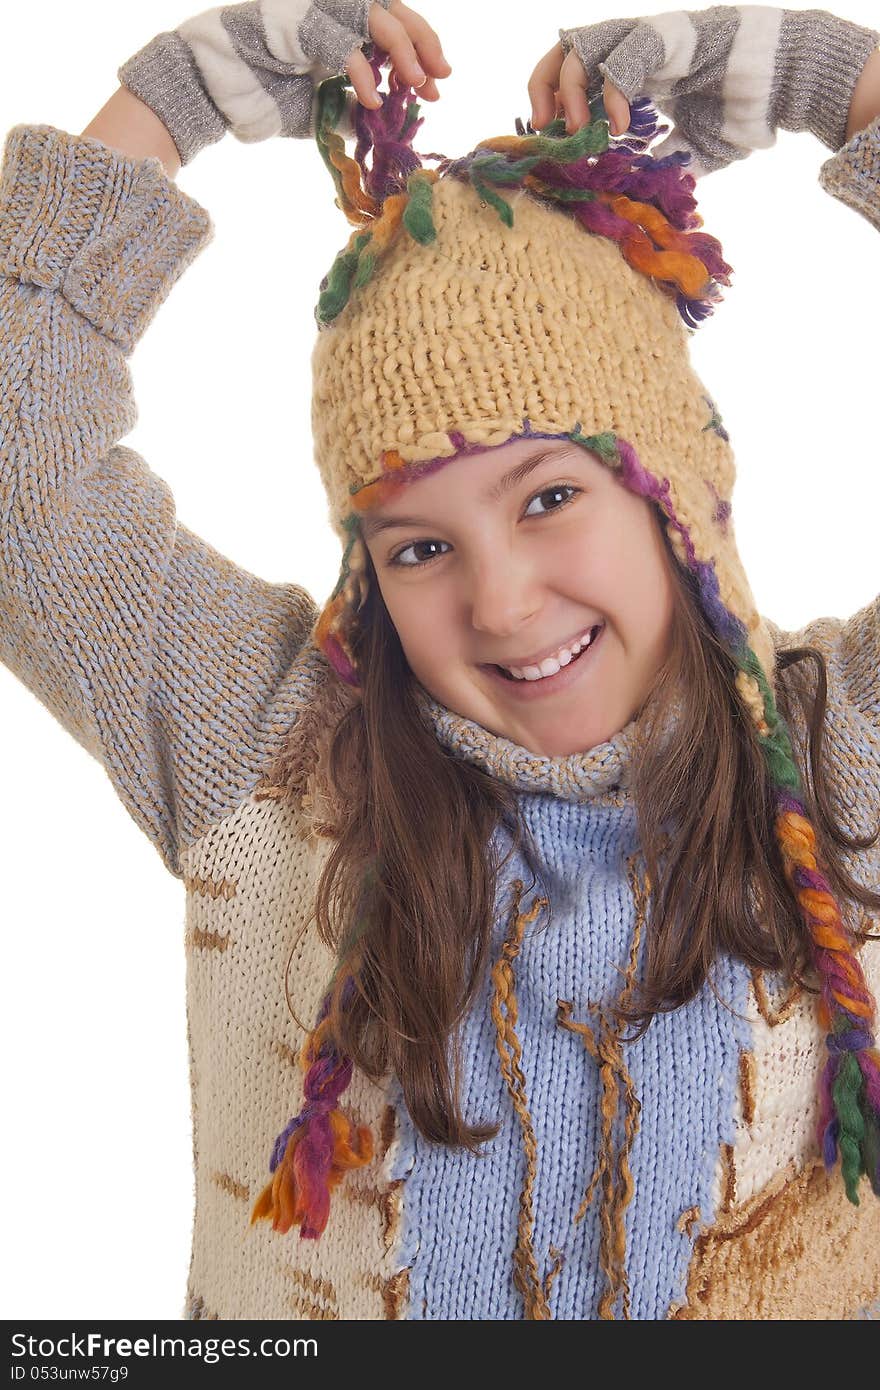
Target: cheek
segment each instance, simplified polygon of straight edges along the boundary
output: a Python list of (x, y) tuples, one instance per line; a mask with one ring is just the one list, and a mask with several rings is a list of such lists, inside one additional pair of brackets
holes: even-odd
[(396, 586), (392, 584), (383, 589), (383, 596), (389, 616), (395, 628), (408, 661), (413, 668), (421, 671), (434, 669), (448, 660), (453, 643), (452, 621), (446, 604), (442, 603), (436, 587), (430, 592), (430, 586), (417, 584)]

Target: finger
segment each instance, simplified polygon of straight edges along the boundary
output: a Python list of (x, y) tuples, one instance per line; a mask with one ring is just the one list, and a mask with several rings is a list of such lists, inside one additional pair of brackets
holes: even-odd
[(548, 125), (553, 118), (557, 109), (556, 94), (558, 89), (559, 77), (564, 55), (561, 43), (557, 43), (552, 49), (539, 60), (532, 73), (527, 86), (531, 105), (531, 124), (536, 131)]
[(440, 94), (439, 90), (433, 77), (428, 77), (423, 85), (418, 90), (419, 98), (431, 101), (435, 101), (439, 99)]
[(626, 98), (612, 82), (606, 76), (603, 88), (603, 98), (606, 111), (609, 118), (611, 134), (620, 135), (629, 128), (631, 117), (629, 104)]
[(559, 88), (566, 119), (566, 130), (571, 134), (590, 122), (590, 114), (587, 96), (588, 77), (583, 65), (573, 49), (567, 54), (560, 73)]
[[(393, 67), (402, 81), (416, 88), (426, 83), (428, 74), (421, 66), (415, 45), (402, 21), (404, 15), (414, 15), (404, 6), (398, 6), (393, 14), (375, 5), (371, 5), (369, 17), (369, 29), (371, 37), (378, 46), (388, 53)], [(415, 20), (420, 20), (420, 16), (414, 16)]]
[(349, 55), (345, 64), (345, 70), (349, 76), (359, 101), (366, 107), (376, 109), (381, 105), (381, 99), (375, 83), (371, 66), (360, 48), (355, 48)]
[(403, 3), (394, 3), (389, 13), (400, 20), (413, 43), (423, 70), (430, 76), (442, 77), (451, 75), (452, 69), (442, 50), (441, 42), (436, 32), (424, 18)]

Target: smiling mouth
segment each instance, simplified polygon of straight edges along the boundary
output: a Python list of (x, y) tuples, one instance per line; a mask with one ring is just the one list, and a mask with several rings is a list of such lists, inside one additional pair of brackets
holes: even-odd
[[(591, 631), (592, 641), (585, 647), (580, 648), (578, 652), (572, 656), (570, 661), (555, 674), (559, 674), (573, 665), (594, 646), (605, 624), (597, 624)], [(504, 667), (496, 663), (491, 663), (491, 668), (499, 673), (504, 679), (517, 684), (533, 684), (541, 682), (520, 677), (515, 677)], [(553, 677), (542, 677), (542, 681)]]

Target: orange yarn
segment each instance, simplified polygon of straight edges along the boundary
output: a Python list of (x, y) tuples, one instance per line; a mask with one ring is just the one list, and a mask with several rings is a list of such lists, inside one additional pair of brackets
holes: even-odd
[(271, 1219), (273, 1230), (285, 1234), (295, 1225), (301, 1225), (305, 1217), (312, 1217), (316, 1235), (320, 1235), (325, 1228), (329, 1214), (329, 1192), (337, 1186), (347, 1171), (367, 1164), (373, 1159), (373, 1132), (366, 1126), (356, 1126), (337, 1108), (327, 1114), (334, 1140), (331, 1165), (326, 1177), (326, 1201), (321, 1204), (317, 1213), (310, 1205), (308, 1191), (297, 1178), (294, 1161), (297, 1148), (307, 1129), (305, 1124), (291, 1135), (283, 1157), (271, 1179), (261, 1192), (252, 1210), (250, 1225), (261, 1219)]
[[(794, 869), (798, 867), (817, 870), (816, 837), (810, 822), (796, 812), (784, 811), (777, 818), (777, 834), (783, 853), (786, 877), (795, 896), (808, 917), (812, 938), (818, 946), (837, 953), (837, 966), (855, 992), (846, 994), (830, 985), (832, 995), (839, 1004), (851, 1013), (870, 1020), (873, 1016), (875, 1007), (860, 966), (852, 951), (852, 943), (833, 896), (829, 893), (809, 887), (799, 887), (794, 880)], [(829, 1032), (832, 1024), (827, 1004), (819, 999), (819, 1015), (822, 1028)]]

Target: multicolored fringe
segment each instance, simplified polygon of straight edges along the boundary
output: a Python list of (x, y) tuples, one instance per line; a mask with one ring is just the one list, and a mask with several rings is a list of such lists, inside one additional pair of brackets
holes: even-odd
[[(513, 209), (497, 190), (503, 188), (528, 189), (533, 196), (572, 213), (586, 230), (617, 243), (625, 260), (673, 299), (686, 325), (692, 330), (710, 314), (731, 274), (717, 239), (696, 229), (703, 225), (693, 194), (695, 179), (683, 169), (691, 157), (686, 151), (654, 159), (646, 148), (667, 129), (647, 97), (632, 102), (630, 130), (621, 138), (612, 137), (600, 98), (591, 104), (591, 122), (568, 137), (561, 117), (539, 133), (526, 134), (517, 120), (518, 134), (486, 139), (465, 157), (453, 160), (439, 153), (419, 155), (410, 146), (422, 122), (417, 101), (391, 68), (381, 108), (372, 112), (357, 103), (355, 159), (349, 158), (337, 126), (346, 107), (345, 74), (319, 85), (316, 136), (319, 150), (335, 181), (338, 204), (358, 229), (322, 281), (315, 317), (320, 328), (327, 327), (346, 305), (353, 290), (370, 281), (379, 260), (404, 228), (419, 243), (428, 244), (437, 237), (432, 215), (432, 184), (446, 175), (471, 184), (483, 203), (493, 206), (506, 226), (513, 226)], [(370, 62), (378, 89), (384, 55), (377, 51)], [(439, 161), (437, 170), (423, 168), (422, 159)], [(368, 169), (365, 158), (372, 148), (372, 166)]]
[[(271, 1219), (274, 1230), (286, 1234), (294, 1224), (300, 1227), (300, 1239), (318, 1239), (326, 1227), (330, 1209), (330, 1194), (348, 1170), (369, 1164), (373, 1156), (373, 1138), (368, 1126), (355, 1127), (337, 1107), (338, 1099), (351, 1082), (353, 1067), (351, 1060), (337, 1053), (329, 1035), (332, 986), (324, 998), (317, 1025), (304, 1044), (299, 1061), (306, 1071), (304, 1086), (305, 1105), (276, 1138), (269, 1166), (274, 1176), (262, 1191), (251, 1212), (251, 1225), (261, 1219)], [(342, 1006), (349, 1002), (354, 985), (349, 976), (342, 991)]]

